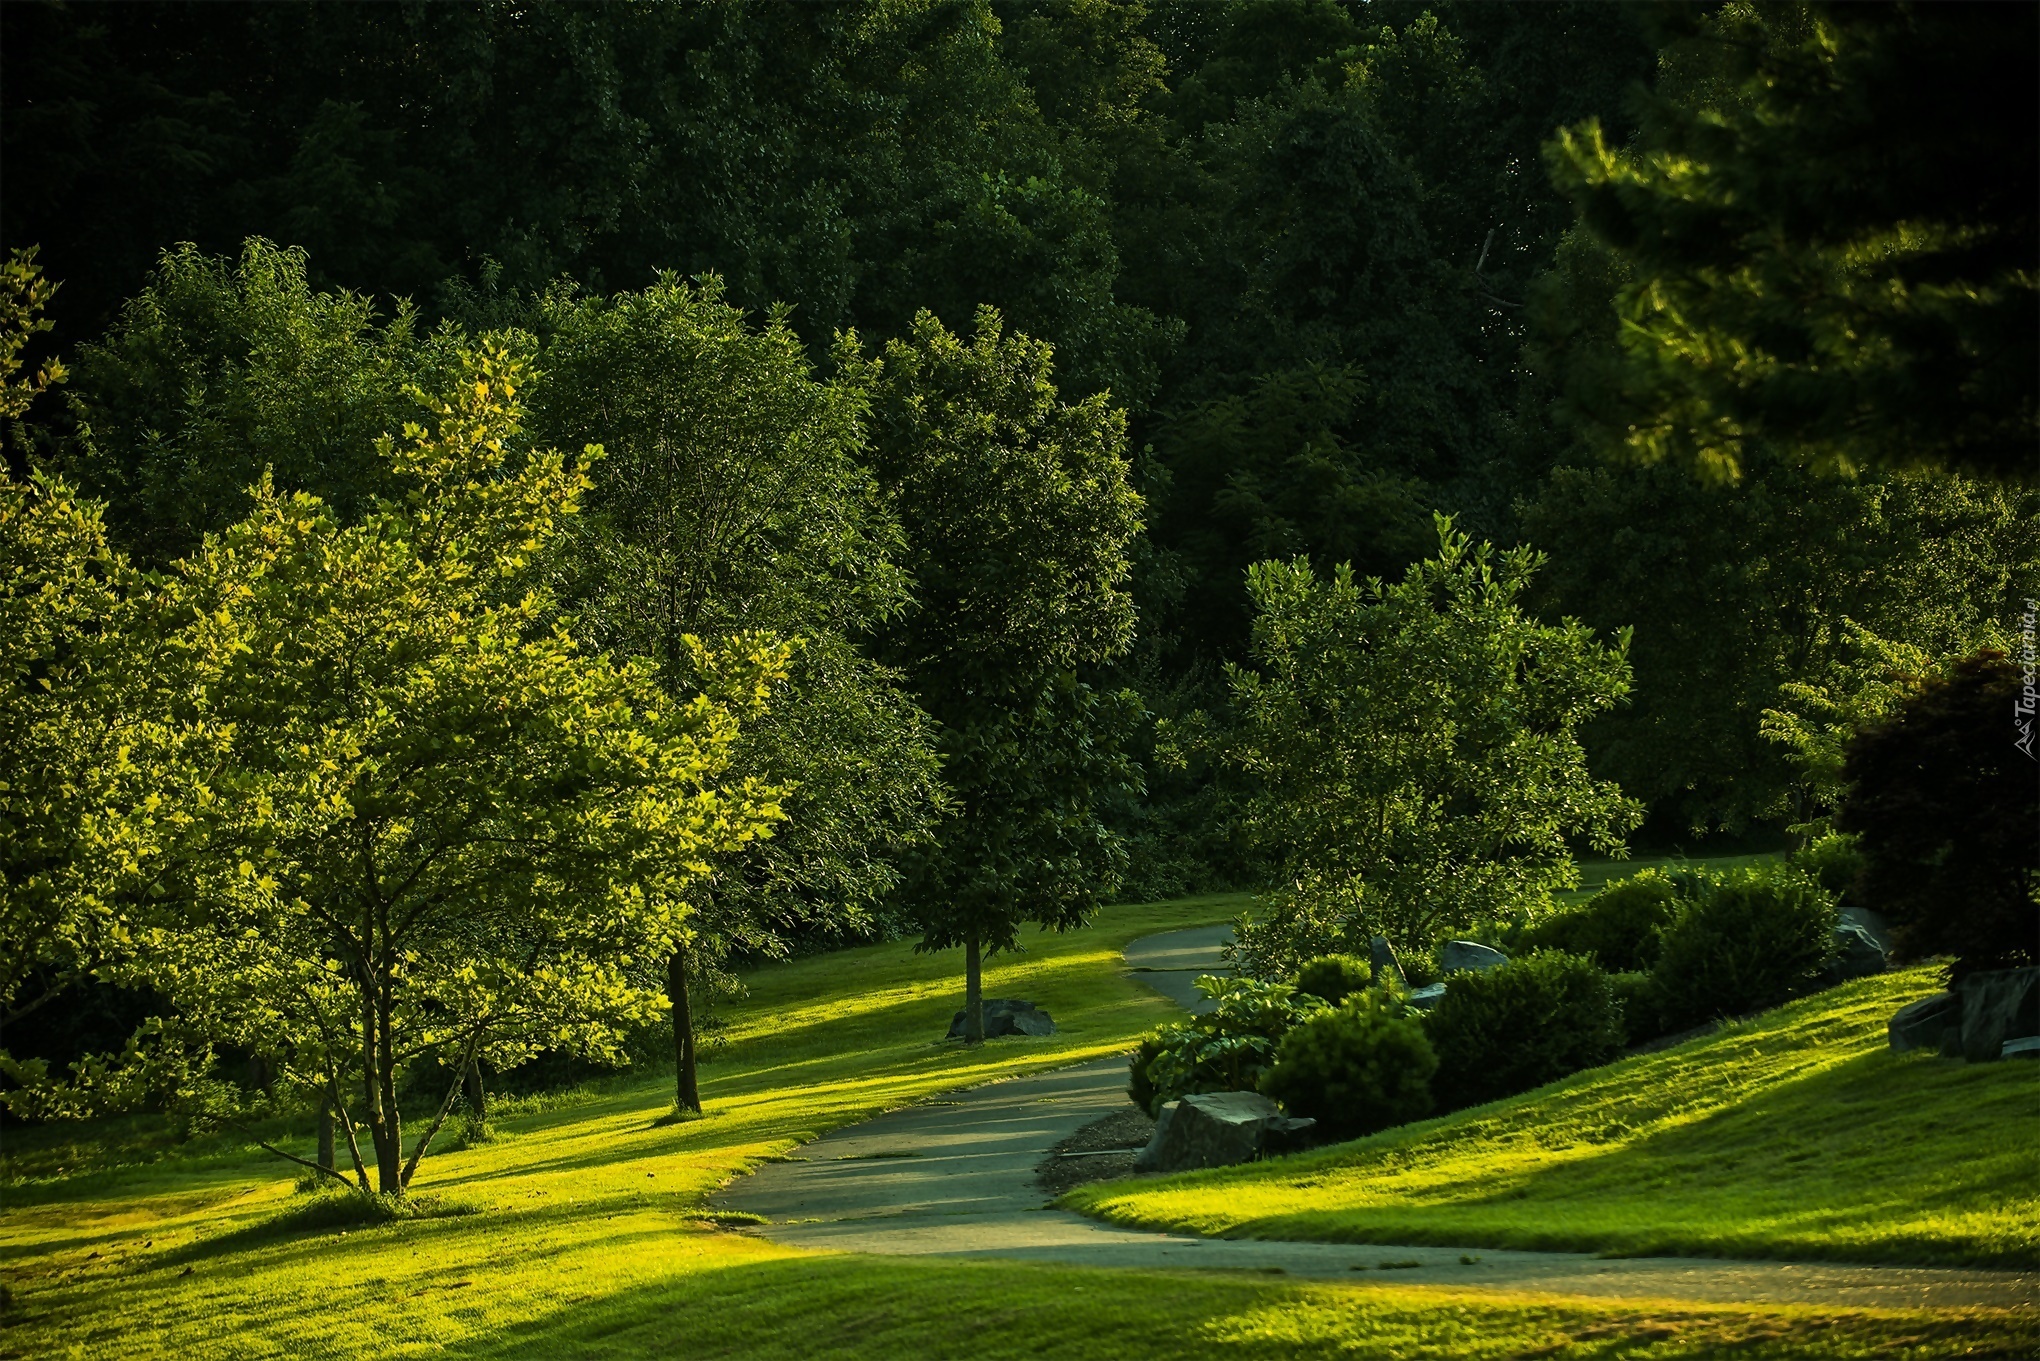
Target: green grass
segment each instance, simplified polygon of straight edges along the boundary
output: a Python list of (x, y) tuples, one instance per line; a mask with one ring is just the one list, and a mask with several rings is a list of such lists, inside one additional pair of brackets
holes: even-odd
[(498, 1116), (495, 1142), (426, 1160), (418, 1191), (438, 1198), (439, 1216), (388, 1220), (340, 1215), (291, 1190), (297, 1168), (221, 1139), (166, 1156), (126, 1125), (106, 1127), (112, 1147), (95, 1147), (90, 1129), (67, 1140), (65, 1174), (18, 1177), (0, 1186), (0, 1277), (15, 1305), (0, 1315), (0, 1356), (201, 1358), (450, 1355), (472, 1357), (1178, 1357), (1210, 1351), (1246, 1357), (1387, 1355), (1449, 1358), (2015, 1356), (2040, 1352), (2040, 1322), (2018, 1310), (1888, 1311), (1713, 1307), (1478, 1294), (1436, 1287), (1308, 1283), (1258, 1275), (1092, 1271), (1033, 1265), (804, 1254), (734, 1232), (703, 1207), (710, 1190), (818, 1132), (964, 1084), (1116, 1052), (1172, 1009), (1119, 972), (1118, 948), (1138, 935), (1227, 918), (1236, 898), (1110, 909), (1090, 931), (1035, 939), (1028, 954), (994, 960), (988, 991), (1044, 1004), (1062, 1029), (1051, 1041), (998, 1040), (973, 1053), (939, 1041), (956, 1004), (958, 955), (914, 956), (903, 943), (821, 956), (762, 971), (731, 1020), (729, 1053), (705, 1071), (706, 1118), (664, 1125), (669, 1079), (601, 1085)]
[(2040, 1070), (2025, 1064), (1972, 1065), (1888, 1051), (1885, 1022), (1899, 1006), (1939, 989), (1931, 970), (1918, 969), (1857, 981), (1664, 1052), (1625, 1060), (1528, 1094), (1296, 1158), (1157, 1181), (1104, 1183), (1072, 1191), (1064, 1203), (1115, 1222), (1209, 1234), (1299, 1239), (2033, 1268), (2040, 1264)]

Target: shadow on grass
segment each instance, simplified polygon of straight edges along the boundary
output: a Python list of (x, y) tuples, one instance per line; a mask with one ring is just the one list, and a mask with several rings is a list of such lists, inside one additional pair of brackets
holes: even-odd
[[(1412, 1189), (1412, 1203), (1314, 1209), (1256, 1217), (1235, 1229), (1254, 1237), (1479, 1245), (1510, 1248), (2030, 1270), (2040, 1266), (2040, 1237), (2028, 1212), (2023, 1230), (2013, 1228), (2021, 1206), (2035, 1206), (2039, 1162), (2030, 1143), (2032, 1084), (2004, 1067), (1912, 1060), (1875, 1050), (1824, 1062), (1811, 1052), (1807, 1068), (1764, 1083), (1727, 1105), (1685, 1119), (1675, 1110), (1649, 1112), (1638, 1123), (1660, 1126), (1631, 1134), (1622, 1127), (1622, 1102), (1610, 1102), (1603, 1131), (1584, 1121), (1555, 1132), (1503, 1121), (1512, 1111), (1468, 1111), (1471, 1122), (1488, 1121), (1495, 1148), (1464, 1172), (1464, 1189)], [(1420, 1170), (1433, 1154), (1448, 1167), (1456, 1149), (1429, 1134), (1345, 1163), (1344, 1175), (1363, 1174), (1371, 1163), (1392, 1173)], [(1558, 1136), (1512, 1167), (1511, 1142)]]
[(1853, 1357), (1882, 1354), (1881, 1344), (1903, 1337), (1914, 1355), (2020, 1356), (2040, 1340), (2040, 1319), (2006, 1311), (1893, 1315), (1781, 1309), (1732, 1309), (1542, 1297), (1477, 1296), (1413, 1287), (1307, 1284), (1220, 1274), (826, 1256), (732, 1263), (568, 1304), (550, 1313), (446, 1345), (447, 1353), (467, 1358), (741, 1356), (750, 1361), (804, 1361), (819, 1358), (968, 1357), (979, 1360), (1113, 1357), (1118, 1361), (1220, 1354), (1233, 1358), (1357, 1355), (1436, 1359), (1533, 1355), (1570, 1361), (1612, 1361), (1616, 1358)]
[(443, 1194), (373, 1195), (336, 1189), (302, 1196), (278, 1213), (224, 1233), (206, 1236), (159, 1255), (155, 1260), (159, 1266), (184, 1265), (295, 1238), (364, 1229), (372, 1229), (421, 1220), (459, 1218), (483, 1213), (479, 1204)]

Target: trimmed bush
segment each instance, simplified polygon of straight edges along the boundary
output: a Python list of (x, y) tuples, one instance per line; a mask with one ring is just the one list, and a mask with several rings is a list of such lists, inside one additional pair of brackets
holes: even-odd
[(1321, 1013), (1296, 1026), (1284, 1037), (1261, 1084), (1262, 1093), (1282, 1103), (1291, 1114), (1317, 1119), (1320, 1130), (1337, 1139), (1353, 1138), (1422, 1117), (1433, 1108), (1431, 1081), (1439, 1063), (1420, 1022), (1405, 1012), (1399, 1000), (1372, 992), (1359, 992), (1335, 1010)]
[(1764, 1009), (1813, 990), (1835, 947), (1831, 937), (1839, 919), (1832, 896), (1804, 870), (1774, 863), (1734, 870), (1707, 881), (1662, 935), (1659, 958), (1652, 972), (1668, 1030)]
[(1298, 992), (1316, 996), (1337, 1007), (1349, 996), (1367, 987), (1372, 979), (1371, 962), (1353, 955), (1335, 954), (1318, 957), (1305, 964), (1298, 974), (1295, 986)]
[(1791, 862), (1810, 875), (1839, 902), (1849, 898), (1867, 863), (1855, 836), (1841, 833), (1829, 833), (1791, 856)]
[(1473, 1105), (1531, 1089), (1614, 1057), (1625, 1042), (1619, 1003), (1610, 977), (1585, 956), (1546, 950), (1525, 956), (1489, 971), (1456, 975), (1427, 1021), (1428, 1036), (1440, 1062), (1435, 1084), (1440, 1100), (1450, 1108)]
[(1557, 951), (1590, 957), (1609, 972), (1648, 970), (1656, 960), (1659, 934), (1677, 915), (1679, 892), (1673, 879), (1660, 871), (1648, 870), (1606, 887), (1580, 907), (1551, 916), (1530, 928), (1518, 941), (1520, 952)]
[(1610, 982), (1621, 1010), (1626, 1043), (1634, 1045), (1658, 1038), (1667, 1032), (1662, 1023), (1662, 1006), (1655, 979), (1649, 972), (1631, 971), (1610, 974)]

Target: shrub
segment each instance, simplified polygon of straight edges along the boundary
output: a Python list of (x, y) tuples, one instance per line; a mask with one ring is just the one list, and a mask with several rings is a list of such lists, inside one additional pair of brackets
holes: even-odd
[(1610, 974), (1610, 983), (1620, 1007), (1626, 1042), (1633, 1045), (1655, 1039), (1667, 1033), (1662, 1021), (1662, 1003), (1654, 976), (1648, 972), (1630, 971)]
[(1329, 1008), (1327, 1003), (1314, 995), (1299, 993), (1291, 985), (1244, 978), (1219, 979), (1208, 976), (1197, 979), (1197, 986), (1217, 1002), (1212, 1011), (1195, 1017), (1188, 1023), (1163, 1028), (1150, 1036), (1156, 1051), (1142, 1070), (1151, 1093), (1145, 1107), (1152, 1116), (1168, 1102), (1196, 1092), (1255, 1090), (1281, 1038), (1294, 1025)]
[(1530, 928), (1518, 941), (1522, 952), (1558, 951), (1590, 957), (1609, 972), (1648, 970), (1656, 959), (1659, 933), (1676, 915), (1679, 894), (1674, 880), (1660, 871), (1647, 870), (1603, 889), (1582, 906), (1550, 917)]
[(1843, 774), (1849, 789), (1834, 819), (1840, 829), (1857, 834), (1865, 863), (1859, 881), (1860, 903), (1887, 916), (1896, 953), (1914, 959), (1953, 954), (1953, 974), (2034, 963), (2040, 956), (2040, 862), (2035, 859), (2034, 827), (2040, 823), (2040, 784), (2034, 777), (2031, 743), (2020, 749), (2015, 716), (2025, 682), (2020, 669), (1999, 653), (1986, 650), (1956, 663), (1947, 675), (1929, 680), (1888, 719), (1858, 734), (1848, 746)]
[(1488, 971), (1455, 976), (1427, 1022), (1429, 1036), (1440, 1062), (1436, 1083), (1440, 1097), (1451, 1107), (1472, 1105), (1530, 1089), (1609, 1059), (1621, 1049), (1624, 1038), (1619, 1005), (1609, 976), (1586, 957), (1552, 950), (1528, 955)]
[(1127, 1094), (1132, 1103), (1151, 1114), (1159, 1109), (1159, 1104), (1154, 1101), (1155, 1087), (1147, 1072), (1148, 1065), (1163, 1051), (1166, 1029), (1152, 1032), (1143, 1037), (1129, 1060), (1130, 1076)]
[(1295, 986), (1299, 993), (1314, 995), (1337, 1007), (1350, 995), (1368, 986), (1372, 975), (1371, 962), (1352, 955), (1334, 954), (1318, 957), (1305, 964), (1298, 974)]
[(1658, 962), (1652, 972), (1669, 1029), (1763, 1009), (1812, 989), (1834, 950), (1832, 935), (1838, 919), (1833, 899), (1810, 875), (1790, 865), (1774, 864), (1738, 869), (1708, 880), (1664, 932)]
[(1821, 837), (1791, 857), (1791, 862), (1812, 877), (1838, 901), (1850, 898), (1866, 863), (1856, 837), (1841, 833), (1831, 833)]
[(1359, 992), (1336, 1009), (1317, 1014), (1291, 1029), (1281, 1042), (1260, 1087), (1264, 1094), (1282, 1103), (1293, 1114), (1317, 1119), (1320, 1129), (1336, 1138), (1352, 1138), (1422, 1117), (1432, 1109), (1431, 1079), (1439, 1063), (1421, 1023), (1406, 1013), (1399, 1000), (1375, 992)]

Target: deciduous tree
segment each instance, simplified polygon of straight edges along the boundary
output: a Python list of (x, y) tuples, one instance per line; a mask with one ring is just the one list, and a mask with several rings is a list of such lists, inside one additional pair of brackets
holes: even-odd
[(1614, 784), (1591, 778), (1577, 733), (1583, 722), (1621, 702), (1629, 687), (1626, 632), (1610, 647), (1574, 620), (1546, 625), (1524, 611), (1522, 599), (1543, 559), (1526, 548), (1498, 553), (1455, 532), (1440, 516), (1438, 556), (1413, 566), (1400, 582), (1359, 581), (1346, 566), (1322, 581), (1305, 562), (1265, 562), (1250, 570), (1247, 588), (1257, 607), (1253, 666), (1229, 669), (1236, 720), (1220, 737), (1222, 755), (1254, 784), (1246, 812), (1251, 829), (1282, 867), (1282, 884), (1236, 927), (1239, 960), (1258, 976), (1286, 976), (1315, 955), (1364, 949), (1377, 933), (1408, 950), (1427, 951), (1441, 935), (1536, 907), (1550, 891), (1577, 883), (1570, 840), (1613, 854), (1640, 811)]
[(1071, 405), (1060, 400), (1052, 379), (1053, 350), (1044, 342), (1005, 332), (997, 311), (983, 307), (968, 343), (923, 312), (909, 338), (887, 344), (873, 382), (873, 465), (903, 518), (915, 604), (888, 636), (887, 655), (903, 668), (918, 699), (940, 726), (940, 753), (957, 808), (937, 829), (937, 846), (912, 858), (907, 894), (922, 928), (922, 949), (965, 948), (967, 1040), (982, 1039), (981, 961), (986, 952), (1015, 948), (1025, 922), (1061, 930), (1080, 925), (1118, 878), (1125, 852), (1100, 817), (1102, 802), (1139, 781), (1124, 745), (1143, 710), (1134, 694), (1102, 692), (1086, 682), (1083, 669), (1124, 652), (1135, 621), (1126, 587), (1128, 545), (1140, 528), (1140, 500), (1128, 484), (1123, 417), (1101, 394)]
[[(588, 483), (555, 451), (513, 456), (525, 362), (504, 349), (485, 348), (432, 404), (431, 422), (383, 445), (402, 499), (378, 499), (357, 525), (343, 525), (319, 499), (258, 484), (253, 510), (181, 565), (169, 588), (182, 660), (178, 722), (231, 724), (231, 744), (216, 764), (185, 764), (164, 796), (201, 814), (187, 851), (195, 891), (146, 938), (144, 956), (155, 980), (194, 1025), (269, 1059), (280, 1077), (333, 1101), (345, 1132), (365, 1118), (373, 1151), (352, 1150), (360, 1185), (387, 1194), (406, 1189), (477, 1053), (505, 1067), (547, 1046), (613, 1053), (621, 1027), (658, 1013), (660, 964), (685, 925), (687, 891), (719, 856), (768, 831), (780, 815), (772, 788), (725, 775), (740, 715), (756, 708), (785, 665), (783, 648), (757, 643), (694, 659), (714, 691), (674, 698), (648, 665), (586, 651), (556, 619), (540, 580)], [(445, 1087), (437, 1115), (406, 1151), (397, 1094), (404, 1073), (437, 1061)]]

